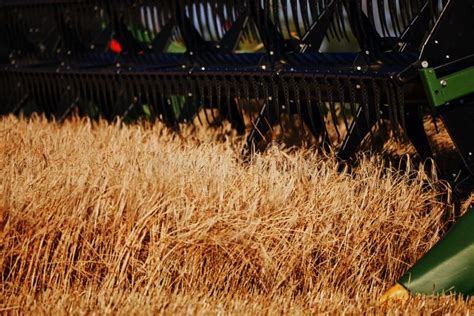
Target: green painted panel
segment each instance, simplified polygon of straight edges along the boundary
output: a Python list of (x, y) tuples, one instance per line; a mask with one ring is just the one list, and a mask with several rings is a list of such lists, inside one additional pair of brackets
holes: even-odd
[(442, 78), (438, 78), (434, 68), (421, 69), (421, 77), (428, 97), (431, 104), (436, 107), (444, 105), (450, 101), (457, 99), (470, 94), (474, 93), (474, 66), (454, 73)]
[(468, 213), (458, 220), (445, 237), (422, 258), (398, 281), (412, 293), (428, 294), (435, 294), (456, 293), (471, 297), (474, 293), (474, 209), (471, 209)]

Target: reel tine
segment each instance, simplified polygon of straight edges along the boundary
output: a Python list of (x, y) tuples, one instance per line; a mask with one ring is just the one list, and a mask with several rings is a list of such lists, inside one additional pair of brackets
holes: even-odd
[(21, 102), (24, 97), (24, 93), (23, 91), (26, 87), (29, 95), (30, 95), (29, 99), (34, 99), (34, 84), (33, 86), (31, 75), (27, 75), (19, 73), (14, 73), (10, 76), (6, 76), (5, 81), (5, 89), (6, 95), (9, 95), (9, 92), (12, 91), (11, 96), (8, 101), (10, 105), (13, 109), (15, 114), (21, 110)]
[[(16, 105), (17, 102), (15, 101), (16, 97), (16, 91), (15, 82), (18, 82), (15, 79), (16, 75), (6, 72), (0, 71), (0, 95), (3, 97), (2, 102), (0, 102), (0, 117), (9, 113), (15, 113)], [(24, 89), (27, 91), (29, 89)]]
[(4, 113), (6, 113), (10, 112), (10, 102), (8, 102), (9, 97), (4, 99), (8, 100), (6, 101), (3, 100), (4, 96), (8, 94), (5, 92), (10, 90), (11, 92), (15, 91), (12, 89), (8, 89), (7, 86), (6, 82), (7, 78), (6, 79), (7, 75), (0, 71), (0, 98), (2, 98), (0, 104), (0, 116), (3, 116)]
[[(217, 102), (220, 106), (222, 99), (222, 87), (223, 84), (224, 89), (225, 105), (226, 110), (225, 110), (227, 115), (226, 115), (232, 124), (233, 124), (234, 120), (234, 117), (232, 109), (230, 87), (230, 83), (228, 83), (225, 79), (223, 75), (221, 79), (222, 84), (217, 87)], [(224, 116), (224, 109), (223, 107), (220, 111), (221, 115)]]
[(173, 107), (173, 95), (172, 88), (170, 83), (172, 79), (173, 75), (171, 74), (166, 74), (168, 75), (163, 75), (162, 79), (164, 80), (162, 81), (163, 87), (163, 98), (162, 96), (163, 103), (169, 122), (170, 126), (177, 130), (179, 129), (179, 122), (178, 117), (177, 117)]
[[(106, 113), (99, 113), (105, 116), (107, 120), (112, 121), (115, 114), (114, 113), (116, 110), (117, 100), (120, 96), (119, 95), (120, 92), (117, 85), (117, 81), (116, 76), (112, 75), (113, 76), (107, 76), (103, 75), (104, 80), (100, 80), (100, 76), (98, 81), (94, 85), (99, 87), (99, 91), (101, 91), (104, 102), (100, 101), (100, 104), (96, 104), (100, 109), (101, 104), (106, 109)], [(110, 84), (106, 83), (110, 81)]]
[(294, 25), (293, 25), (296, 31), (296, 33), (299, 39), (300, 39), (304, 36), (303, 35), (301, 31), (300, 19), (299, 12), (298, 7), (299, 9), (299, 2), (305, 0), (290, 0), (291, 9), (293, 20)]
[(280, 78), (276, 79), (272, 77), (271, 80), (272, 95), (273, 99), (276, 117), (278, 120), (279, 125), (283, 134), (285, 131), (281, 118), (281, 112), (280, 95), (279, 97), (280, 91), (279, 86), (281, 82)]
[(319, 9), (319, 4), (321, 0), (308, 0), (308, 19), (310, 20), (310, 24), (308, 25), (311, 25), (317, 20), (321, 13)]
[(15, 111), (14, 113), (18, 112), (21, 108), (17, 108), (17, 102), (21, 99), (21, 95), (24, 93), (20, 90), (23, 90), (25, 86), (34, 105), (37, 110), (42, 111), (38, 107), (38, 101), (35, 95), (35, 84), (33, 83), (33, 79), (30, 74), (28, 76), (24, 74), (16, 73), (11, 78), (14, 83), (15, 93), (13, 97), (14, 99)]
[[(210, 19), (207, 10), (208, 9), (205, 0), (201, 1), (202, 0), (194, 0), (189, 2), (189, 9), (195, 13), (197, 16), (196, 20), (194, 18), (190, 20), (191, 22), (201, 35), (207, 34), (212, 41), (216, 41), (215, 40), (212, 33), (210, 29)], [(198, 25), (196, 27), (194, 21), (198, 21)]]
[(69, 93), (70, 95), (71, 87), (65, 79), (63, 73), (59, 76), (48, 76), (50, 81), (51, 90), (53, 91), (53, 99), (55, 103), (56, 107), (55, 112), (55, 116), (61, 123), (67, 114), (70, 110), (69, 108), (71, 104), (69, 102), (70, 98), (68, 98)]
[(81, 90), (83, 94), (83, 98), (87, 103), (86, 114), (93, 117), (94, 116), (90, 114), (91, 110), (91, 106), (93, 102), (93, 100), (91, 96), (91, 89), (89, 89), (89, 87), (90, 83), (88, 78), (89, 76), (88, 74), (84, 74), (79, 76), (79, 82), (81, 86)]
[(405, 117), (405, 94), (402, 87), (394, 82), (395, 90), (396, 102), (398, 105), (399, 113), (398, 111), (400, 118), (401, 126), (403, 130), (407, 130), (407, 127)]
[[(435, 1), (431, 0), (432, 1), (428, 0), (431, 8), (433, 18), (436, 19), (437, 15), (438, 17), (437, 11), (436, 4), (438, 4), (438, 1), (434, 0)], [(443, 1), (443, 8), (445, 4), (445, 1)]]
[(170, 75), (166, 74), (165, 74), (161, 76), (161, 84), (157, 87), (160, 91), (162, 103), (162, 105), (164, 109), (164, 116), (166, 116), (170, 126), (176, 127), (177, 125), (177, 121), (172, 110), (171, 102), (170, 100), (170, 96), (169, 79)]
[(55, 115), (59, 123), (65, 122), (65, 120), (73, 110), (75, 106), (74, 99), (70, 96), (73, 94), (72, 87), (64, 73), (60, 77), (52, 78), (50, 79), (54, 80), (53, 86), (57, 97), (57, 102), (59, 110)]
[(41, 81), (42, 85), (42, 92), (44, 96), (46, 104), (47, 104), (49, 109), (48, 113), (48, 117), (52, 116), (54, 112), (55, 108), (54, 100), (52, 98), (53, 92), (52, 94), (51, 87), (51, 83), (48, 78), (48, 75), (44, 73), (40, 73), (38, 79)]
[[(21, 100), (22, 100), (21, 96), (22, 94), (25, 102), (31, 100), (35, 101), (30, 80), (30, 77), (14, 72), (6, 72), (0, 71), (0, 81), (2, 82), (2, 86), (0, 89), (3, 89), (2, 94), (5, 97), (1, 105), (0, 115), (7, 115), (11, 113), (15, 115), (20, 114), (22, 109)], [(22, 93), (18, 93), (21, 87)]]
[(179, 94), (177, 90), (176, 83), (175, 74), (172, 74), (165, 80), (169, 83), (165, 86), (167, 90), (166, 97), (167, 99), (168, 109), (174, 121), (175, 128), (179, 128), (180, 120), (180, 103)]
[(356, 104), (356, 91), (353, 84), (351, 79), (349, 78), (345, 78), (345, 84), (347, 89), (349, 93), (349, 102), (350, 104), (351, 114), (353, 118), (357, 117), (358, 111), (358, 107)]
[[(210, 21), (205, 0), (189, 0), (189, 7), (193, 14), (194, 18), (190, 20), (192, 25), (194, 26), (197, 31), (201, 36), (205, 37), (205, 33), (211, 41), (215, 41), (213, 35), (210, 29)], [(195, 22), (199, 23), (197, 26)]]
[[(165, 100), (165, 96), (164, 83), (163, 76), (159, 75), (161, 76), (156, 76), (156, 78), (151, 78), (150, 82), (156, 82), (156, 84), (152, 86), (151, 91), (152, 89), (153, 96), (156, 101), (155, 107), (160, 108), (161, 110), (160, 119), (168, 126), (169, 126), (175, 123), (174, 122), (170, 116), (166, 104)], [(157, 93), (158, 90), (158, 95)]]
[[(342, 28), (340, 19), (339, 14), (339, 5), (335, 4), (336, 8), (334, 11), (334, 14), (332, 14), (330, 23), (328, 25), (326, 33), (328, 40), (333, 40), (340, 41), (342, 37)], [(331, 1), (329, 0), (318, 0), (318, 9), (316, 13), (314, 20), (316, 21), (320, 19), (323, 13), (328, 10), (332, 10), (330, 6), (338, 0)]]
[(407, 10), (406, 16), (408, 17), (405, 22), (405, 26), (408, 25), (414, 16), (416, 16), (420, 11), (422, 7), (422, 3), (421, 5), (420, 1), (412, 2), (414, 1), (404, 1), (404, 8), (405, 6), (407, 8), (406, 12)]
[(176, 115), (178, 123), (184, 123), (189, 124), (187, 119), (188, 113), (188, 95), (189, 89), (187, 89), (187, 85), (186, 80), (187, 76), (183, 76), (182, 74), (176, 74), (178, 75), (173, 75), (171, 80), (173, 88), (175, 92), (175, 100), (176, 104), (175, 109), (177, 111)]
[(215, 105), (216, 107), (214, 100), (213, 78), (209, 76), (206, 75), (205, 78), (207, 88), (208, 102), (208, 110), (209, 110), (211, 114), (210, 116), (212, 120), (212, 121), (211, 125), (215, 125), (216, 121), (216, 118), (214, 113)]
[[(119, 115), (120, 111), (118, 100), (124, 97), (120, 94), (122, 93), (117, 84), (117, 80), (115, 76), (110, 76), (110, 78), (104, 74), (99, 76), (90, 76), (90, 80), (88, 89), (92, 90), (91, 91), (91, 100), (93, 101), (93, 105), (98, 109), (100, 117), (105, 117), (106, 121), (112, 122), (115, 117)], [(108, 104), (102, 103), (101, 96), (101, 91), (109, 91), (109, 93), (112, 97), (113, 103)]]
[(147, 75), (140, 75), (137, 84), (139, 84), (141, 88), (140, 88), (142, 92), (142, 98), (140, 101), (140, 108), (141, 112), (145, 115), (145, 118), (149, 121), (153, 121), (154, 115), (154, 110), (152, 106), (151, 105), (152, 99), (151, 101), (150, 91), (149, 87), (147, 83)]
[(59, 108), (63, 105), (60, 104), (61, 95), (58, 89), (59, 89), (59, 84), (65, 91), (64, 85), (64, 81), (59, 82), (56, 78), (60, 77), (58, 76), (53, 76), (50, 74), (45, 74), (45, 80), (48, 80), (48, 83), (46, 84), (48, 88), (49, 99), (53, 108), (53, 112), (52, 114), (56, 120), (58, 116), (58, 113), (63, 109)]
[(305, 32), (308, 30), (311, 24), (308, 17), (309, 8), (308, 4), (308, 0), (301, 0), (300, 3), (300, 9), (304, 31)]
[(389, 12), (391, 17), (391, 23), (394, 27), (394, 31), (396, 34), (400, 34), (402, 33), (402, 29), (401, 29), (397, 12), (396, 3), (395, 1), (388, 1), (389, 8)]
[[(260, 1), (254, 1), (254, 7), (256, 18), (257, 23), (261, 26), (260, 21), (263, 21), (263, 27), (259, 27), (258, 30), (260, 34), (262, 42), (265, 46), (265, 49), (269, 51), (274, 49), (273, 44), (273, 38), (270, 37), (268, 26), (268, 6), (269, 8), (268, 2), (269, 0), (262, 0)], [(261, 3), (263, 1), (263, 10)]]
[[(103, 76), (96, 76), (90, 75), (88, 81), (88, 85), (87, 89), (90, 94), (90, 99), (93, 105), (96, 106), (100, 116), (103, 116), (109, 122), (113, 120), (113, 116), (111, 113), (113, 107), (116, 103), (115, 99), (116, 97), (116, 93), (114, 90), (116, 84), (114, 78), (107, 84), (104, 83)], [(101, 95), (103, 91), (106, 95), (108, 91), (109, 97), (110, 95), (114, 103), (103, 102)]]
[(284, 98), (284, 103), (283, 110), (286, 111), (286, 115), (287, 114), (291, 124), (294, 126), (293, 117), (291, 111), (290, 95), (288, 87), (289, 87), (289, 83), (286, 79), (285, 77), (281, 77), (282, 81), (282, 87)]
[(52, 117), (55, 113), (56, 107), (55, 101), (53, 98), (53, 92), (51, 86), (51, 82), (48, 77), (49, 77), (48, 74), (44, 73), (40, 73), (39, 76), (39, 80), (41, 80), (42, 81), (43, 91), (44, 96), (49, 108), (49, 110), (48, 117)]
[(277, 0), (272, 0), (270, 4), (271, 17), (270, 19), (273, 23), (275, 25), (276, 31), (280, 33), (283, 38), (285, 38), (285, 34), (283, 32), (282, 26), (280, 18), (279, 1)]
[(344, 88), (341, 82), (340, 78), (335, 78), (334, 80), (340, 105), (341, 116), (344, 124), (344, 128), (345, 128), (347, 132), (349, 129), (349, 124), (345, 109), (345, 93)]
[[(163, 13), (167, 8), (161, 7), (159, 11), (156, 3), (152, 1), (152, 2), (148, 3), (147, 7), (147, 15), (146, 19), (148, 22), (148, 28), (150, 37), (150, 41), (148, 44), (148, 49), (153, 49), (153, 44), (158, 34), (168, 22), (167, 20), (162, 19)], [(166, 2), (163, 3), (166, 5)]]
[(80, 88), (78, 82), (72, 74), (67, 74), (66, 77), (69, 84), (71, 86), (72, 96), (74, 100), (73, 102), (75, 103), (76, 113), (74, 114), (81, 115), (81, 103), (82, 101)]
[(390, 90), (388, 84), (388, 80), (383, 80), (383, 88), (384, 92), (387, 102), (387, 108), (389, 120), (391, 124), (391, 125), (395, 125), (393, 123), (395, 119), (394, 118), (393, 107), (392, 109), (391, 102), (391, 97)]
[(267, 109), (264, 113), (265, 124), (267, 124), (270, 130), (273, 130), (273, 123), (274, 119), (273, 112), (274, 104), (273, 99), (270, 95), (268, 86), (265, 81), (264, 83), (263, 81), (262, 90), (263, 97), (264, 103), (264, 107), (266, 103), (267, 105)]
[(372, 25), (376, 25), (374, 14), (373, 5), (373, 0), (366, 0), (367, 10), (367, 16), (369, 21)]
[[(343, 37), (344, 38), (348, 39), (349, 37), (347, 33), (346, 25), (345, 24), (345, 20), (344, 7), (341, 1), (335, 0), (333, 1), (340, 2), (335, 4), (336, 9), (334, 11), (335, 13), (333, 18), (334, 22), (330, 24), (330, 30), (333, 37), (338, 41), (341, 41)], [(332, 6), (332, 1), (328, 0), (325, 4), (325, 9), (328, 9), (331, 4)]]
[[(20, 95), (19, 90), (21, 88), (27, 91), (29, 95), (29, 97), (32, 101), (33, 104), (37, 109), (39, 113), (38, 102), (35, 93), (35, 88), (31, 76), (27, 76), (24, 74), (17, 73), (13, 73), (9, 76), (6, 76), (6, 83), (5, 88), (7, 89), (11, 88), (15, 92), (11, 94), (10, 101), (8, 105), (13, 109), (12, 112), (14, 115), (21, 113), (21, 108), (17, 106), (20, 99)], [(11, 80), (11, 85), (10, 87), (7, 80)]]
[(216, 0), (208, 0), (205, 2), (209, 8), (209, 19), (210, 23), (211, 33), (214, 34), (214, 41), (218, 42), (219, 41), (221, 37), (219, 33), (218, 27), (219, 23), (219, 18), (220, 14), (219, 7), (216, 2)]
[(41, 78), (36, 74), (33, 75), (33, 81), (35, 85), (37, 98), (39, 99), (40, 103), (40, 107), (45, 115), (48, 115), (51, 111), (50, 105), (47, 100), (45, 94), (46, 92), (44, 86), (44, 80)]
[(148, 48), (151, 44), (152, 40), (151, 35), (153, 32), (153, 25), (151, 17), (149, 13), (149, 6), (147, 3), (137, 4), (137, 9), (134, 15), (137, 25), (138, 30), (137, 35), (141, 36), (139, 41), (142, 45), (141, 48), (144, 56), (144, 51), (148, 50)]
[[(105, 115), (108, 121), (113, 122), (116, 118), (121, 116), (125, 111), (122, 106), (125, 98), (127, 97), (122, 82), (120, 74), (102, 74), (99, 76), (94, 78), (95, 82), (93, 86), (95, 98), (95, 102), (101, 111), (101, 114)], [(102, 103), (106, 94), (102, 91), (108, 91), (113, 98), (113, 103)]]
[(380, 89), (376, 81), (377, 80), (371, 80), (372, 95), (373, 95), (375, 109), (375, 113), (377, 122), (379, 122), (381, 121), (381, 117), (382, 111), (380, 107), (381, 103), (381, 96)]
[(160, 107), (157, 94), (157, 89), (153, 88), (152, 82), (154, 82), (152, 75), (151, 74), (147, 76), (144, 76), (144, 84), (146, 85), (147, 89), (150, 93), (149, 106), (152, 112), (152, 121), (156, 121), (157, 118), (164, 122), (165, 122), (165, 120), (163, 116), (163, 108), (161, 114), (160, 111)]
[(228, 116), (233, 127), (235, 122), (236, 126), (235, 126), (239, 133), (245, 133), (245, 122), (243, 122), (243, 118), (239, 103), (240, 97), (241, 97), (240, 90), (237, 82), (235, 82), (233, 77), (222, 76), (224, 92), (225, 104), (226, 111), (228, 112)]
[(78, 84), (77, 80), (75, 80), (73, 75), (68, 74), (67, 77), (67, 79), (71, 87), (72, 91), (72, 96), (74, 100), (76, 112), (73, 114), (80, 115), (81, 113), (81, 103), (82, 101)]
[(288, 38), (292, 38), (290, 23), (288, 13), (289, 12), (288, 5), (288, 1), (286, 0), (281, 0), (281, 8), (282, 8), (281, 12), (283, 16), (285, 28), (286, 28)]
[(87, 116), (86, 108), (88, 104), (88, 100), (85, 98), (86, 94), (84, 90), (84, 84), (83, 76), (78, 74), (71, 74), (71, 80), (74, 84), (79, 100), (78, 106), (80, 115)]
[[(127, 83), (126, 76), (120, 73), (117, 75), (111, 75), (107, 74), (102, 77), (102, 81), (104, 89), (109, 89), (109, 85), (108, 82), (113, 82), (114, 91), (113, 92), (115, 96), (115, 103), (110, 107), (104, 107), (108, 114), (111, 118), (111, 122), (117, 119), (122, 119), (126, 113), (132, 101), (132, 97), (133, 91), (129, 91), (127, 88)], [(100, 88), (96, 92), (97, 96), (101, 95)]]
[(311, 99), (310, 85), (305, 78), (302, 81), (304, 97), (306, 106), (305, 114), (307, 117), (306, 121), (309, 122), (311, 132), (316, 139), (317, 139), (318, 135), (317, 134), (319, 133), (318, 128), (315, 122), (314, 121), (314, 116), (312, 104)]
[(198, 100), (199, 104), (198, 111), (197, 115), (200, 116), (199, 112), (202, 111), (204, 112), (204, 117), (205, 115), (206, 122), (208, 125), (209, 127), (211, 124), (208, 115), (207, 111), (206, 110), (205, 99), (206, 83), (207, 85), (206, 78), (200, 78), (199, 82), (198, 83), (199, 96)]
[[(301, 108), (301, 96), (300, 91), (299, 84), (294, 77), (291, 77), (290, 81), (290, 85), (292, 88), (294, 96), (294, 100), (296, 104), (296, 108), (298, 116), (303, 123), (304, 120)], [(301, 128), (304, 129), (304, 126)], [(299, 132), (300, 136), (302, 135)]]
[[(94, 91), (93, 86), (99, 86), (99, 89), (103, 90), (103, 85), (102, 80), (96, 80), (95, 76), (86, 73), (82, 79), (84, 80), (83, 89), (85, 93), (85, 99), (88, 100), (88, 108), (87, 106), (88, 115), (93, 116), (95, 115), (97, 119), (100, 118), (104, 118), (109, 121), (111, 119), (104, 115), (103, 111), (101, 111), (100, 104), (94, 95)], [(113, 92), (110, 90), (109, 94), (113, 96)], [(106, 92), (109, 90), (105, 90)]]
[[(246, 118), (244, 110), (242, 103), (242, 98), (244, 98), (243, 88), (241, 83), (239, 82), (235, 76), (231, 76), (231, 80), (229, 83), (228, 88), (231, 93), (232, 90), (230, 84), (234, 87), (234, 94), (233, 92), (234, 98), (234, 102), (236, 110), (236, 113), (239, 117), (240, 122), (242, 126), (240, 126), (241, 130), (241, 134), (245, 134), (246, 124), (245, 120)], [(232, 93), (231, 96), (232, 98)], [(247, 119), (248, 121), (248, 116)]]
[(50, 80), (50, 89), (52, 92), (52, 98), (55, 105), (55, 111), (54, 115), (56, 119), (60, 122), (62, 121), (64, 116), (67, 116), (67, 113), (71, 111), (70, 106), (71, 106), (70, 101), (71, 86), (68, 83), (65, 77), (65, 73), (56, 76), (49, 74), (47, 79)]
[[(226, 27), (225, 25), (227, 21), (225, 17), (226, 17), (227, 7), (230, 4), (229, 1), (223, 1), (213, 0), (212, 2), (212, 6), (216, 8), (215, 21), (216, 30), (219, 41), (222, 39), (226, 31)], [(233, 24), (235, 20), (229, 16), (227, 16), (228, 21), (232, 21), (232, 25)]]
[(181, 80), (182, 76), (178, 75), (171, 75), (170, 80), (170, 87), (172, 92), (171, 95), (171, 104), (175, 118), (178, 123), (182, 123), (182, 116), (185, 109), (184, 108), (185, 94), (181, 85)]
[(393, 110), (393, 120), (392, 127), (394, 130), (395, 135), (398, 139), (400, 137), (399, 128), (398, 130), (399, 122), (398, 118), (400, 117), (399, 112), (397, 106), (397, 101), (396, 92), (392, 82), (390, 80), (388, 83), (390, 98), (390, 106)]
[(252, 128), (255, 125), (254, 119), (251, 113), (250, 109), (252, 105), (250, 91), (250, 87), (249, 79), (246, 77), (241, 77), (241, 81), (244, 97), (246, 101), (246, 115), (251, 124)]
[(40, 106), (41, 109), (43, 114), (47, 115), (50, 111), (50, 106), (46, 98), (44, 89), (43, 85), (44, 83), (39, 76), (39, 74), (31, 74), (33, 81), (35, 85), (36, 98), (39, 100)]
[(150, 112), (145, 110), (145, 106), (147, 106), (148, 100), (148, 95), (146, 87), (143, 85), (142, 81), (144, 76), (143, 74), (139, 74), (134, 78), (132, 80), (134, 84), (135, 88), (136, 96), (137, 98), (134, 109), (134, 113), (136, 113), (136, 120), (141, 120), (144, 118), (148, 118), (149, 113)]
[(328, 103), (332, 121), (334, 125), (336, 134), (339, 140), (341, 136), (338, 125), (336, 109), (335, 107), (333, 95), (333, 87), (330, 81), (326, 75), (324, 75), (323, 79), (328, 99)]
[[(4, 87), (5, 95), (9, 95), (8, 92), (10, 92), (10, 96), (7, 100), (6, 107), (6, 111), (2, 114), (12, 113), (16, 115), (21, 113), (22, 106), (21, 101), (22, 100), (21, 95), (26, 97), (23, 101), (32, 100), (35, 105), (37, 105), (37, 101), (34, 94), (34, 87), (30, 76), (25, 76), (24, 74), (14, 73), (10, 74), (6, 73), (1, 75), (4, 76)], [(23, 91), (20, 94), (20, 88)], [(7, 110), (11, 109), (11, 111)]]
[(120, 115), (124, 121), (129, 122), (135, 119), (133, 115), (137, 108), (137, 106), (140, 102), (141, 95), (139, 90), (136, 84), (136, 76), (130, 75), (125, 75), (122, 79), (124, 90), (128, 92), (129, 96), (129, 100), (125, 105), (123, 114)]
[[(234, 21), (236, 21), (242, 12), (246, 11), (246, 5), (244, 1), (240, 1), (236, 3), (236, 2), (232, 0), (228, 0), (226, 1), (225, 10), (226, 14), (224, 15), (226, 16)], [(226, 29), (230, 28), (227, 25)]]
[[(361, 102), (366, 122), (370, 122), (371, 120), (371, 114), (372, 110), (371, 112), (371, 100), (374, 101), (369, 98), (368, 90), (366, 85), (363, 79), (360, 79), (358, 84), (358, 88), (360, 91), (361, 98)], [(368, 132), (372, 134), (372, 129), (371, 128)]]
[(197, 36), (201, 35), (199, 32), (201, 28), (200, 27), (196, 27), (195, 22), (200, 20), (203, 25), (206, 26), (208, 22), (206, 21), (201, 20), (204, 17), (201, 13), (200, 15), (198, 10), (199, 10), (193, 3), (197, 1), (199, 4), (202, 0), (187, 0), (187, 7), (190, 13), (189, 16), (189, 22), (191, 25), (190, 34), (189, 34), (192, 40), (193, 44), (194, 50), (197, 51), (199, 47), (198, 45), (199, 45)]
[[(210, 0), (210, 5), (214, 13), (211, 12), (211, 16), (213, 17), (213, 21), (214, 33), (215, 31), (217, 41), (220, 41), (224, 35), (224, 31), (223, 24), (225, 23), (224, 18), (224, 8), (226, 1)], [(231, 26), (234, 22), (234, 20), (230, 19), (229, 20)]]
[(254, 76), (250, 76), (249, 81), (251, 85), (253, 94), (253, 97), (257, 103), (261, 100), (259, 86), (260, 82), (257, 81)]
[[(219, 116), (222, 118), (225, 111), (223, 106), (222, 105), (222, 87), (223, 81), (221, 77), (217, 75), (213, 77), (213, 82), (214, 80), (213, 86), (215, 86), (216, 94), (216, 99), (215, 99), (219, 113)], [(232, 115), (229, 111), (229, 113), (228, 117), (231, 123), (233, 122), (232, 119)], [(225, 125), (221, 123), (222, 127), (223, 126)]]
[(171, 74), (164, 80), (165, 94), (167, 109), (168, 112), (172, 118), (175, 128), (177, 128), (179, 124), (179, 118), (176, 113), (173, 101), (175, 97), (174, 95), (173, 86), (172, 81), (173, 83), (173, 75)]
[(329, 134), (326, 127), (326, 123), (324, 119), (325, 110), (324, 107), (322, 93), (320, 82), (316, 76), (312, 76), (311, 84), (314, 88), (316, 100), (316, 107), (319, 112), (319, 118), (321, 121), (321, 125), (324, 133), (326, 134), (324, 143), (327, 141), (329, 142)]
[(168, 102), (168, 97), (167, 78), (170, 75), (164, 74), (159, 74), (156, 79), (156, 83), (155, 87), (157, 88), (158, 92), (157, 96), (158, 98), (159, 107), (161, 110), (161, 117), (163, 122), (169, 127), (176, 128), (176, 119), (175, 119), (170, 106)]
[(402, 21), (403, 29), (404, 30), (410, 21), (413, 16), (413, 14), (412, 3), (409, 1), (401, 1), (400, 6), (400, 17)]
[(389, 33), (389, 29), (386, 17), (385, 2), (385, 0), (377, 0), (377, 4), (379, 19), (380, 19), (383, 36), (386, 37), (390, 35)]

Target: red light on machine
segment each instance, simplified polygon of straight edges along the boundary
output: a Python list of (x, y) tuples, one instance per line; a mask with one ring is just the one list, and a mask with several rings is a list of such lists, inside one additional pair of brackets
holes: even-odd
[(109, 45), (110, 50), (115, 53), (120, 54), (122, 51), (123, 50), (121, 45), (117, 40), (113, 39), (112, 39)]

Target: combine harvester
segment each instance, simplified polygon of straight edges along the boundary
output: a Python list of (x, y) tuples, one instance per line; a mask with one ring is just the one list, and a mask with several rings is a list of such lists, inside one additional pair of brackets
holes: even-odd
[[(474, 178), (474, 0), (116, 0), (0, 0), (0, 114), (29, 114), (39, 112), (61, 121), (72, 113), (110, 120), (120, 117), (125, 121), (144, 117), (151, 120), (159, 119), (177, 130), (180, 124), (200, 122), (212, 126), (227, 119), (239, 134), (248, 133), (247, 150), (263, 143), (272, 130), (289, 128), (284, 122), (298, 118), (299, 128), (308, 130), (322, 147), (333, 146), (341, 160), (347, 160), (357, 151), (363, 141), (387, 126), (396, 134), (408, 138), (422, 158), (431, 157), (432, 153), (423, 124), (422, 108), (429, 108), (443, 120), (460, 157), (460, 167), (451, 183), (462, 192), (472, 194)], [(416, 293), (458, 293), (467, 296), (474, 294), (474, 210), (470, 210), (443, 240), (400, 280), (398, 284), (386, 297)]]

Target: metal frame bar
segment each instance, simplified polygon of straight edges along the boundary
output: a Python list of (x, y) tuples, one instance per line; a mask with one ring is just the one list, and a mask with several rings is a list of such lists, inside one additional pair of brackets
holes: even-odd
[(434, 107), (440, 107), (456, 99), (461, 98), (474, 93), (474, 66), (462, 70), (440, 78), (439, 79), (434, 68), (421, 69), (420, 73), (430, 104)]

